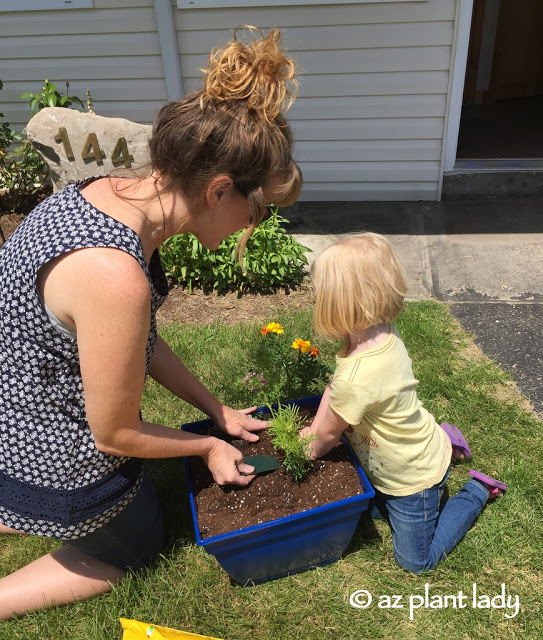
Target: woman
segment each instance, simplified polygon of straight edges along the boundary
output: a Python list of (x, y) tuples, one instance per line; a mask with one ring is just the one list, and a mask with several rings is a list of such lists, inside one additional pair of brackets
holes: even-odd
[(0, 533), (30, 533), (66, 541), (65, 545), (0, 580), (0, 619), (42, 607), (67, 603), (103, 593), (124, 576), (127, 568), (146, 565), (162, 547), (162, 513), (152, 486), (142, 470), (143, 459), (201, 455), (219, 484), (247, 485), (253, 477), (238, 450), (222, 440), (142, 421), (139, 410), (146, 373), (183, 400), (206, 412), (228, 434), (254, 442), (263, 424), (249, 416), (254, 407), (239, 412), (220, 403), (184, 366), (156, 332), (155, 315), (168, 290), (157, 252), (164, 240), (178, 233), (193, 233), (206, 248), (213, 249), (238, 229), (247, 228), (240, 250), (270, 204), (289, 205), (298, 197), (302, 175), (291, 157), (292, 135), (281, 110), (294, 98), (294, 64), (280, 48), (280, 32), (274, 28), (268, 35), (245, 43), (236, 40), (212, 54), (204, 74), (204, 88), (179, 101), (166, 104), (157, 114), (149, 144), (152, 169), (145, 176), (92, 178), (72, 184), (45, 201), (27, 217), (0, 252)]

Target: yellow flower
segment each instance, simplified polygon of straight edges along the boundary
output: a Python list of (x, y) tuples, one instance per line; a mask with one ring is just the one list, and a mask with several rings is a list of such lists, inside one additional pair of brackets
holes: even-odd
[(302, 339), (298, 338), (293, 341), (292, 345), (291, 345), (293, 349), (299, 350), (304, 354), (309, 352), (311, 348), (311, 344), (310, 341), (305, 341)]
[(260, 332), (264, 335), (268, 334), (266, 333), (271, 333), (282, 334), (284, 331), (283, 327), (279, 324), (275, 322), (271, 322), (261, 329)]

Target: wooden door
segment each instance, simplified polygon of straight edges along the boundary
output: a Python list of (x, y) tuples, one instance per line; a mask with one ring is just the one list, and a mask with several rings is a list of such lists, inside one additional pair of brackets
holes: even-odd
[(543, 2), (539, 0), (501, 0), (495, 43), (491, 77), (486, 99), (489, 101), (543, 95)]
[[(473, 12), (464, 91), (464, 104), (487, 103), (510, 98), (518, 98), (543, 95), (543, 0), (474, 0)], [(495, 3), (499, 3), (499, 11), (495, 31), (491, 31), (490, 40), (488, 31), (482, 44), (486, 10), (495, 10)], [(488, 47), (493, 48), (491, 72), (487, 82), (481, 83), (480, 70), (484, 65), (482, 56), (488, 56)]]

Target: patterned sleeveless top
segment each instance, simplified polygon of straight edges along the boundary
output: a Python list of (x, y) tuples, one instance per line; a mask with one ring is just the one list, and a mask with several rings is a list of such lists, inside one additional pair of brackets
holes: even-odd
[(95, 208), (81, 195), (81, 189), (97, 177), (74, 183), (43, 201), (23, 222), (0, 250), (0, 523), (24, 532), (66, 540), (81, 537), (104, 525), (133, 499), (141, 482), (143, 460), (106, 454), (97, 449), (85, 415), (85, 405), (76, 338), (52, 324), (35, 286), (38, 269), (54, 258), (72, 250), (93, 247), (113, 247), (127, 252), (139, 262), (149, 282), (152, 294), (151, 327), (146, 349), (146, 376), (157, 338), (155, 314), (167, 294), (167, 283), (156, 251), (148, 267), (139, 236), (133, 230)]

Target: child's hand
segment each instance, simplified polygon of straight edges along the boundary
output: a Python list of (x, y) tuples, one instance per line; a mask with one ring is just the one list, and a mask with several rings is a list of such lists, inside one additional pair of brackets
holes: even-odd
[(313, 436), (311, 440), (307, 443), (309, 458), (314, 461), (317, 457), (317, 440), (319, 440), (310, 426), (309, 427), (305, 427), (299, 431), (299, 437), (301, 438), (309, 436)]
[(302, 428), (299, 433), (300, 437), (308, 436), (313, 434), (312, 428), (310, 426)]
[(311, 435), (315, 437), (308, 443), (308, 448), (312, 459), (317, 459), (322, 457), (332, 449), (338, 442), (344, 430), (348, 425), (342, 418), (333, 412), (328, 405), (321, 414), (318, 413), (311, 426), (305, 428), (300, 431), (300, 435)]

